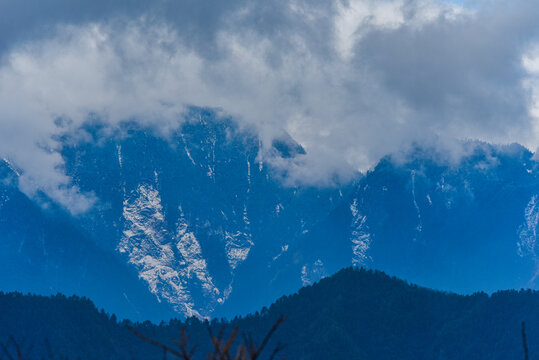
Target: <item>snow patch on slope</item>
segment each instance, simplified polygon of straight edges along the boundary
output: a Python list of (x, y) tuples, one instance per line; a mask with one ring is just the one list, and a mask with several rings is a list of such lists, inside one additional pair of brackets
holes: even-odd
[[(203, 256), (201, 247), (193, 232), (188, 231), (188, 225), (182, 210), (180, 207), (180, 217), (177, 223), (176, 234), (175, 239), (176, 243), (176, 247), (179, 251), (183, 259), (182, 264), (181, 273), (185, 278), (190, 279), (196, 278), (201, 284), (204, 291), (205, 295), (212, 297), (216, 297), (220, 295), (218, 288), (214, 285), (213, 280), (207, 268), (207, 263)], [(220, 302), (223, 302), (223, 299), (216, 299)]]
[(125, 222), (123, 236), (118, 246), (118, 251), (127, 254), (130, 263), (136, 267), (139, 273), (139, 277), (147, 282), (152, 293), (156, 295), (159, 301), (165, 300), (177, 311), (189, 317), (194, 316), (201, 317), (200, 309), (196, 306), (190, 289), (200, 287), (205, 298), (223, 303), (224, 299), (219, 298), (220, 292), (214, 284), (213, 280), (208, 271), (206, 261), (203, 257), (201, 247), (193, 232), (189, 231), (187, 222), (181, 208), (174, 235), (170, 234), (167, 229), (159, 192), (150, 185), (142, 184), (129, 197), (124, 200), (123, 209), (123, 215)]
[(9, 200), (10, 199), (8, 195), (2, 191), (0, 189), (0, 208), (4, 206)]
[(120, 168), (124, 167), (123, 166), (122, 148), (122, 146), (121, 145), (117, 145), (117, 149), (118, 163)]
[(196, 166), (196, 164), (188, 148), (187, 143), (183, 134), (182, 132), (180, 135), (184, 144), (184, 150), (187, 156), (191, 162), (192, 164)]
[(310, 285), (319, 280), (327, 276), (327, 272), (322, 261), (319, 259), (312, 264), (306, 264), (302, 267), (301, 272), (301, 277), (302, 285), (305, 286)]
[(243, 262), (247, 259), (252, 246), (254, 245), (250, 237), (247, 233), (243, 233), (239, 231), (232, 233), (226, 231), (225, 234), (226, 245), (225, 246), (227, 257), (230, 267), (234, 270)]
[(16, 174), (19, 178), (21, 176), (21, 172), (6, 158), (3, 158), (3, 160), (12, 172)]
[(282, 246), (281, 247), (281, 251), (277, 255), (272, 258), (273, 260), (274, 261), (275, 261), (280, 258), (283, 254), (287, 252), (289, 248), (289, 246), (290, 245), (286, 244)]
[[(417, 202), (415, 188), (415, 178), (416, 174), (415, 170), (412, 170), (411, 173), (412, 190), (411, 191), (412, 193), (413, 203), (416, 210), (418, 221), (418, 225), (416, 226), (416, 230), (418, 233), (422, 232), (422, 222), (420, 209)], [(415, 237), (414, 240), (416, 240)]]
[(353, 255), (352, 262), (353, 266), (363, 266), (367, 265), (368, 261), (371, 260), (367, 253), (370, 247), (371, 241), (371, 236), (368, 230), (367, 222), (367, 217), (361, 214), (358, 208), (358, 200), (354, 199), (350, 207), (350, 210), (352, 214), (352, 227), (351, 238)]
[(519, 241), (517, 244), (518, 253), (520, 257), (531, 256), (534, 260), (536, 264), (536, 269), (534, 274), (530, 280), (532, 284), (539, 276), (539, 260), (536, 253), (537, 235), (537, 228), (539, 221), (539, 215), (538, 196), (534, 194), (527, 205), (524, 212), (525, 221), (521, 226), (519, 230)]
[(242, 213), (243, 229), (239, 230), (225, 231), (225, 249), (228, 262), (232, 270), (235, 270), (240, 264), (246, 260), (254, 243), (249, 230), (250, 222), (248, 214), (247, 205), (244, 204)]
[(250, 191), (251, 181), (251, 165), (249, 160), (247, 160), (247, 179), (249, 187), (248, 186), (247, 193), (251, 192)]
[(537, 227), (539, 220), (539, 207), (537, 201), (538, 197), (535, 194), (530, 200), (527, 205), (524, 212), (525, 222), (521, 226), (519, 230), (519, 238), (520, 240), (517, 245), (518, 247), (518, 252), (521, 257), (523, 257), (527, 255), (536, 256), (535, 248), (537, 241)]
[(140, 185), (130, 198), (125, 199), (123, 205), (123, 216), (125, 220), (125, 225), (122, 238), (118, 246), (118, 251), (128, 255), (129, 262), (135, 266), (139, 273), (139, 277), (147, 282), (152, 293), (156, 295), (159, 301), (165, 300), (171, 304), (175, 310), (189, 316), (201, 316), (194, 308), (194, 304), (190, 294), (177, 269), (179, 267), (171, 244), (166, 242), (166, 231), (159, 192), (148, 185)]

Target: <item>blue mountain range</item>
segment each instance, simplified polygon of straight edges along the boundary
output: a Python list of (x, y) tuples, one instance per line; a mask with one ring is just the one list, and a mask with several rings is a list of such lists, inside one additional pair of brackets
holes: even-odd
[[(193, 109), (179, 128), (167, 136), (130, 121), (113, 130), (95, 120), (78, 131), (85, 133), (83, 141), (67, 133), (59, 138), (66, 172), (83, 194), (91, 194), (97, 201), (86, 214), (73, 215), (42, 193), (30, 198), (18, 189), (18, 167), (4, 158), (0, 165), (0, 290), (51, 294), (59, 292), (90, 297), (97, 305), (124, 318), (161, 320), (175, 316), (231, 316), (254, 311), (282, 296), (350, 265), (379, 269), (426, 287), (463, 293), (514, 288), (538, 288), (539, 260), (535, 252), (539, 217), (539, 169), (532, 153), (520, 145), (496, 146), (479, 142), (465, 143), (466, 155), (457, 162), (445, 161), (435, 149), (418, 146), (404, 156), (386, 156), (370, 171), (345, 184), (328, 187), (285, 186), (271, 165), (260, 156), (261, 143), (255, 132), (240, 128), (236, 122), (205, 109)], [(287, 158), (302, 157), (306, 151), (289, 136), (274, 140), (271, 156)]]

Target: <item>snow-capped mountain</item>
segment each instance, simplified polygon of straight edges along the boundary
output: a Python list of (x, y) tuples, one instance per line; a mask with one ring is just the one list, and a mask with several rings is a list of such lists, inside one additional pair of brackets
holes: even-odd
[[(254, 133), (239, 128), (231, 119), (221, 118), (211, 111), (194, 109), (183, 124), (167, 137), (130, 122), (113, 132), (97, 123), (87, 125), (74, 141), (70, 134), (61, 139), (67, 173), (82, 192), (98, 199), (90, 211), (74, 217), (41, 194), (31, 200), (17, 189), (17, 167), (5, 159), (0, 165), (0, 210), (1, 266), (0, 290), (75, 293), (91, 297), (97, 304), (124, 317), (161, 319), (176, 314), (188, 316), (229, 316), (255, 310), (282, 295), (349, 265), (374, 267), (429, 287), (466, 292), (501, 288), (537, 286), (536, 234), (539, 216), (537, 166), (530, 153), (520, 146), (497, 147), (479, 143), (469, 144), (470, 152), (458, 164), (441, 162), (431, 151), (418, 149), (403, 159), (384, 158), (371, 172), (349, 184), (331, 188), (285, 187), (260, 155), (260, 141)], [(285, 158), (304, 155), (304, 149), (288, 137), (273, 141), (273, 155)]]

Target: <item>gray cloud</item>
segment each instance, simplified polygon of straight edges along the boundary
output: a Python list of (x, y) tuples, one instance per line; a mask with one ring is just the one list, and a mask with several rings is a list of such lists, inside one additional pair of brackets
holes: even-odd
[(465, 16), (454, 19), (441, 18), (425, 25), (419, 30), (407, 24), (395, 32), (372, 31), (361, 43), (357, 59), (381, 73), (386, 87), (397, 94), (418, 111), (420, 116), (425, 117), (425, 125), (440, 126), (432, 117), (452, 124), (457, 128), (466, 128), (470, 137), (481, 137), (503, 141), (506, 133), (514, 130), (526, 132), (529, 127), (528, 104), (525, 100), (527, 96), (526, 89), (521, 86), (524, 72), (521, 62), (522, 55), (538, 37), (537, 17), (539, 4), (532, 2), (515, 2), (507, 3), (492, 3), (471, 16)]
[(164, 22), (180, 31), (184, 42), (204, 56), (209, 57), (218, 56), (218, 45), (215, 35), (224, 30), (255, 33), (278, 40), (281, 46), (290, 46), (289, 34), (294, 33), (313, 40), (310, 45), (323, 47), (328, 44), (327, 37), (331, 36), (332, 16), (335, 6), (332, 1), (308, 0), (297, 0), (293, 1), (275, 0), (264, 2), (249, 0), (232, 0), (226, 1), (204, 0), (157, 0), (153, 1), (135, 0), (47, 0), (38, 2), (27, 0), (8, 0), (0, 3), (0, 53), (21, 42), (45, 38), (54, 34), (56, 25), (61, 24), (79, 25), (94, 22), (107, 22), (138, 18), (142, 16), (155, 19), (159, 22)]
[[(94, 202), (90, 194), (80, 194), (63, 172), (54, 137), (61, 131), (55, 124), (56, 118), (70, 119), (73, 130), (85, 122), (89, 114), (95, 114), (112, 125), (133, 118), (166, 131), (177, 126), (187, 105), (218, 107), (245, 125), (257, 128), (266, 146), (284, 129), (306, 148), (308, 154), (291, 159), (264, 157), (278, 170), (282, 170), (286, 184), (330, 185), (335, 181), (344, 181), (372, 166), (380, 157), (416, 142), (435, 143), (455, 159), (462, 150), (456, 140), (469, 138), (500, 142), (520, 141), (534, 150), (539, 134), (539, 56), (536, 23), (539, 5), (524, 1), (490, 1), (469, 9), (433, 0), (267, 1), (237, 1), (223, 2), (157, 2), (150, 6), (133, 0), (126, 5), (80, 2), (81, 8), (57, 0), (54, 8), (36, 9), (26, 20), (28, 31), (11, 26), (12, 39), (6, 40), (0, 72), (0, 155), (9, 158), (22, 169), (21, 188), (30, 195), (40, 189), (75, 212), (82, 212)], [(14, 0), (3, 5), (14, 19), (22, 12)], [(31, 31), (48, 28), (38, 36)]]

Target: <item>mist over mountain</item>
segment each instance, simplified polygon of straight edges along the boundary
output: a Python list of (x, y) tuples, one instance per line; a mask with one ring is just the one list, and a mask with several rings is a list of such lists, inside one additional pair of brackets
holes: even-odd
[(236, 120), (242, 128), (254, 128), (266, 155), (284, 130), (304, 149), (305, 155), (285, 162), (274, 159), (286, 174), (285, 183), (294, 186), (328, 186), (337, 181), (350, 182), (358, 172), (365, 172), (375, 166), (381, 158), (416, 143), (425, 144), (456, 157), (462, 153), (460, 142), (468, 139), (504, 144), (516, 142), (535, 152), (539, 137), (539, 32), (537, 26), (538, 3), (522, 0), (463, 1), (443, 0), (316, 0), (285, 2), (278, 0), (260, 3), (244, 0), (196, 2), (164, 0), (149, 2), (130, 0), (115, 3), (99, 0), (52, 0), (46, 5), (7, 0), (0, 5), (0, 116), (0, 156), (10, 159), (21, 170), (20, 189), (31, 198), (41, 191), (77, 215), (91, 208), (94, 199), (81, 195), (66, 173), (60, 138), (66, 127), (76, 130), (94, 118), (113, 128), (130, 121), (170, 135), (181, 123), (191, 107), (214, 108)]
[[(31, 199), (19, 190), (17, 165), (7, 160), (2, 161), (0, 192), (0, 231), (2, 239), (0, 290), (53, 294), (58, 292), (88, 296), (99, 306), (124, 318), (161, 320), (176, 316), (232, 316), (256, 310), (287, 294), (350, 265), (380, 269), (416, 283), (438, 289), (467, 293), (503, 289), (536, 288), (537, 263), (536, 248), (538, 177), (534, 155), (520, 145), (496, 146), (478, 142), (465, 143), (466, 154), (456, 163), (434, 149), (418, 146), (409, 152), (385, 157), (370, 172), (343, 184), (323, 187), (285, 185), (281, 168), (261, 157), (261, 141), (253, 131), (240, 127), (233, 119), (221, 116), (210, 110), (193, 108), (183, 125), (166, 137), (134, 122), (113, 129), (97, 120), (59, 138), (66, 173), (80, 193), (94, 200), (91, 210), (76, 216), (42, 192)], [(305, 156), (305, 150), (290, 137), (284, 135), (273, 143), (273, 157), (287, 162)]]

